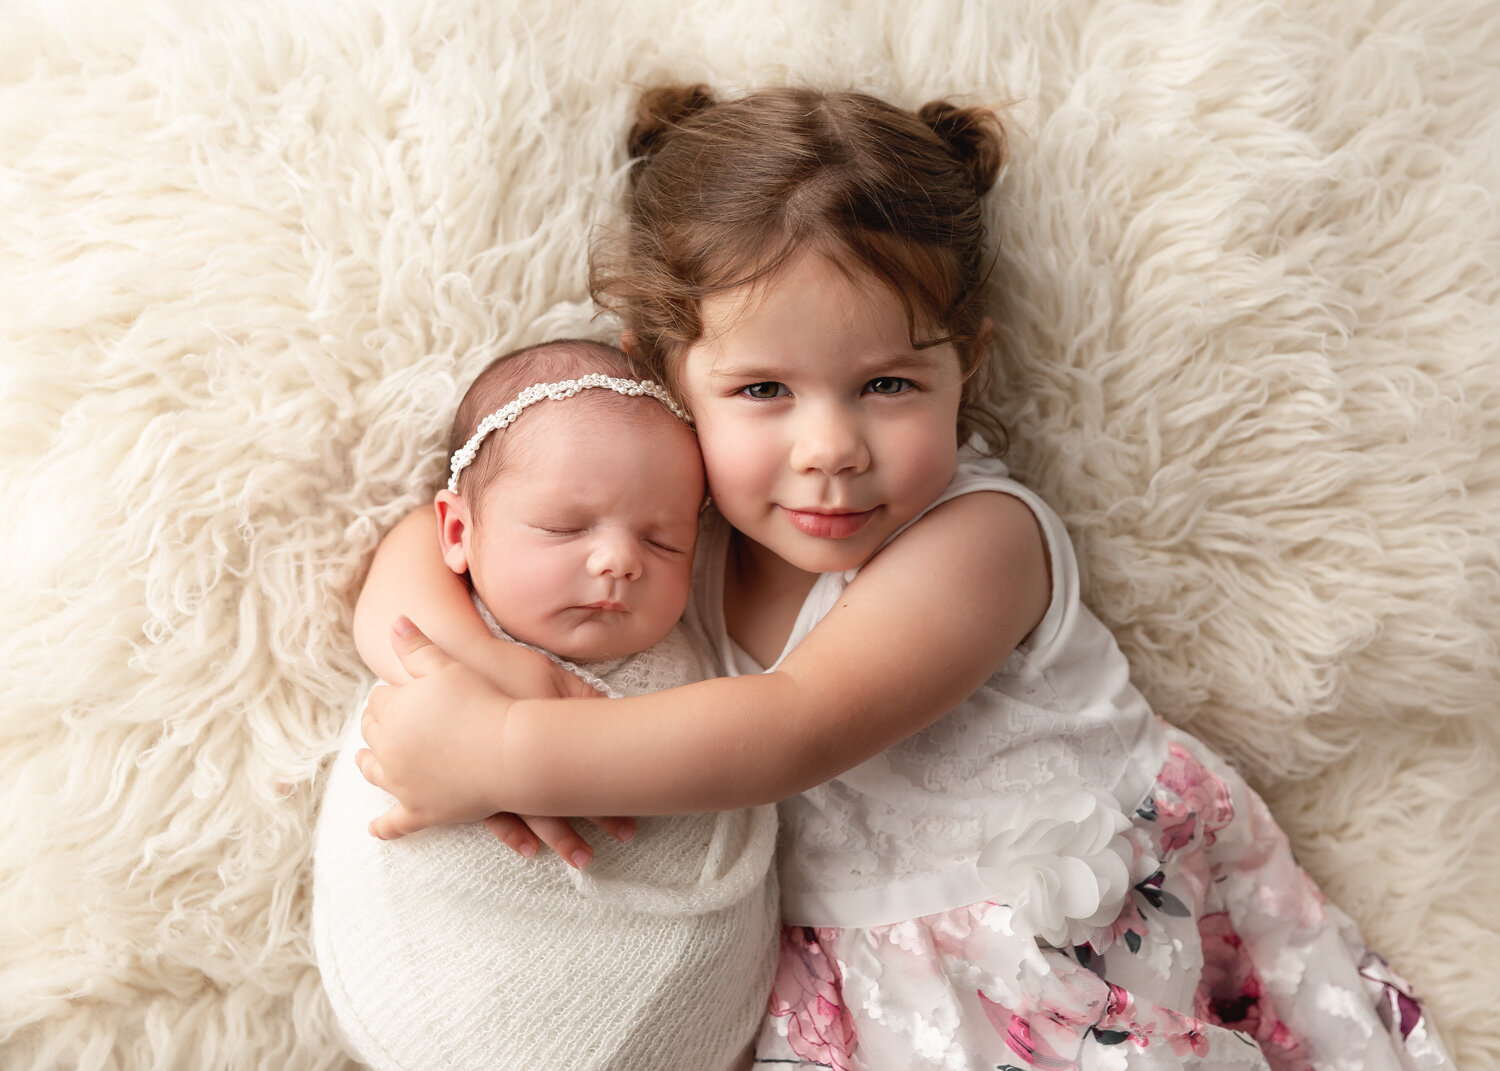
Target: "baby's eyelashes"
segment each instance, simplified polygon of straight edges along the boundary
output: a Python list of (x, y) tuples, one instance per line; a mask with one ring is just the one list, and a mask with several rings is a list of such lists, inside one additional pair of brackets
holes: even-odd
[[(690, 537), (686, 539), (643, 534), (636, 536), (642, 543), (660, 553), (670, 556), (680, 556), (685, 554), (692, 541)], [(594, 529), (588, 526), (574, 526), (544, 523), (533, 523), (528, 526), (542, 534), (560, 539), (570, 539), (588, 536)]]

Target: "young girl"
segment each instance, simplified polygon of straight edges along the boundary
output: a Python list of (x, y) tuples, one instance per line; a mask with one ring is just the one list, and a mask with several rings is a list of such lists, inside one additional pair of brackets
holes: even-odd
[[(509, 699), (442, 653), (476, 626), (399, 593), (405, 571), (430, 569), (413, 536), (431, 522), (403, 521), (362, 596), (367, 658), (401, 659), (417, 679), (370, 704), (361, 770), (402, 802), (374, 825), (382, 837), (506, 808), (549, 813), (657, 813), (782, 801), (782, 958), (757, 1057), (764, 1065), (876, 1069), (1449, 1067), (1422, 1007), (1297, 866), (1261, 800), (1203, 744), (1153, 718), (1108, 630), (1080, 603), (1078, 567), (1060, 519), (992, 456), (1002, 434), (986, 400), (985, 244), (981, 199), (997, 177), (1004, 145), (990, 114), (933, 102), (913, 114), (860, 94), (777, 90), (721, 102), (701, 87), (648, 92), (629, 143), (635, 162), (623, 247), (595, 264), (596, 295), (622, 315), (631, 354), (678, 391), (695, 418), (715, 508), (700, 534), (692, 612), (731, 676), (614, 704)], [(390, 636), (390, 620), (409, 613), (436, 638)], [(443, 742), (468, 737), (489, 725), (484, 744), (453, 757)]]
[[(314, 943), (326, 992), (356, 1052), (378, 1071), (494, 1068), (665, 1069), (720, 1071), (745, 1066), (775, 963), (776, 897), (771, 871), (776, 821), (772, 807), (645, 820), (628, 846), (602, 838), (596, 855), (565, 821), (532, 818), (539, 835), (569, 855), (522, 859), (476, 823), (387, 844), (368, 836), (369, 819), (394, 801), (359, 777), (352, 758), (360, 743), (356, 721), (324, 793), (314, 864)], [(499, 358), (477, 377), (460, 406), (453, 429), (452, 480), (436, 498), (437, 546), (466, 601), (490, 624), (475, 662), (538, 695), (579, 694), (581, 682), (614, 697), (700, 680), (712, 671), (705, 651), (678, 623), (687, 602), (704, 475), (694, 436), (665, 390), (634, 378), (623, 353), (594, 343), (564, 340)], [(524, 850), (536, 848), (524, 824), (509, 816), (489, 816), (485, 823)]]

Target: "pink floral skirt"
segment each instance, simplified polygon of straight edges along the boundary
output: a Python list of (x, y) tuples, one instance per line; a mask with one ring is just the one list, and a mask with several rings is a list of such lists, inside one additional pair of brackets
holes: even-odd
[(785, 927), (776, 982), (756, 1052), (756, 1068), (833, 1068), (839, 1071), (989, 1071), (1178, 1068), (1255, 1069), (1360, 1068), (1366, 1071), (1432, 1071), (1454, 1067), (1424, 1010), (1406, 983), (1363, 943), (1351, 921), (1328, 902), (1293, 859), (1288, 843), (1258, 796), (1211, 751), (1188, 735), (1169, 729), (1170, 752), (1152, 791), (1132, 817), (1138, 873), (1122, 914), (1079, 947), (1057, 948), (1008, 932), (1005, 908), (986, 902), (887, 926), (845, 929)]

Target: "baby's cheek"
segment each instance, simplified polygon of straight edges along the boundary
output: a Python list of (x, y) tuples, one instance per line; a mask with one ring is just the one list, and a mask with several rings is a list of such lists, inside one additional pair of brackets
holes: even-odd
[(691, 556), (687, 556), (686, 560), (677, 571), (673, 583), (669, 588), (670, 593), (670, 602), (674, 605), (680, 605), (678, 617), (685, 608), (691, 593), (692, 571), (692, 563)]
[(508, 590), (515, 616), (534, 621), (543, 620), (557, 608), (556, 604), (570, 591), (574, 584), (564, 584), (553, 578), (543, 564), (537, 563), (529, 567), (518, 564)]

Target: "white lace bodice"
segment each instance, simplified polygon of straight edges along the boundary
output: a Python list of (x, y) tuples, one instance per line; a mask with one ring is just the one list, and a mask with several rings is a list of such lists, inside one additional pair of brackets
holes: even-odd
[[(860, 766), (781, 804), (783, 837), (780, 863), (784, 922), (803, 925), (877, 926), (994, 898), (996, 892), (978, 858), (1012, 820), (1016, 803), (1044, 784), (1074, 783), (1112, 797), (1123, 810), (1132, 809), (1150, 787), (1166, 750), (1146, 702), (1130, 684), (1128, 666), (1110, 634), (1079, 600), (1076, 560), (1061, 520), (1032, 493), (1007, 478), (1002, 464), (965, 449), (955, 479), (931, 507), (968, 492), (997, 491), (1018, 498), (1034, 511), (1045, 536), (1052, 574), (1052, 597), (1042, 622), (978, 691), (938, 721)], [(726, 634), (722, 609), (723, 576), (730, 531), (716, 515), (705, 524), (696, 565), (693, 620), (732, 675), (762, 671)], [(820, 576), (807, 597), (782, 656), (789, 652), (835, 604), (858, 570)]]

